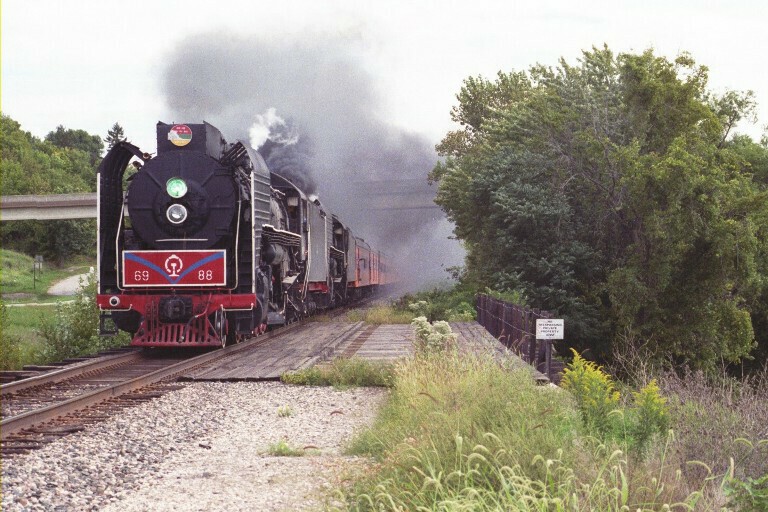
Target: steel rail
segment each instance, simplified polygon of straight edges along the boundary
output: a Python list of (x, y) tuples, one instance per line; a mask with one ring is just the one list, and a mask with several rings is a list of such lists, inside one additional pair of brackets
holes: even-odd
[(85, 372), (95, 371), (117, 365), (132, 362), (141, 357), (141, 351), (136, 350), (120, 354), (98, 357), (90, 360), (77, 363), (63, 368), (20, 380), (0, 385), (0, 396), (6, 396), (29, 388), (47, 384), (60, 382), (71, 378)]
[(51, 420), (121, 395), (131, 392), (193, 368), (256, 346), (272, 338), (295, 331), (299, 328), (309, 326), (304, 322), (298, 322), (247, 341), (176, 363), (142, 376), (85, 394), (57, 404), (52, 405), (3, 420), (0, 424), (0, 440), (6, 440), (19, 431)]

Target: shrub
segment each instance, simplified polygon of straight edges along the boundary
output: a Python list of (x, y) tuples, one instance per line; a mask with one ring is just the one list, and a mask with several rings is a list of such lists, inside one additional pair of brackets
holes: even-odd
[(565, 389), (571, 392), (575, 399), (585, 426), (604, 441), (617, 440), (624, 449), (640, 456), (646, 452), (652, 439), (667, 432), (670, 420), (667, 399), (662, 396), (657, 382), (653, 379), (638, 391), (631, 391), (632, 402), (621, 406), (620, 396), (610, 375), (594, 363), (586, 360), (574, 350), (574, 359), (565, 370), (561, 385)]
[(372, 361), (359, 358), (336, 358), (329, 364), (318, 365), (297, 371), (284, 373), (281, 377), (281, 381), (288, 384), (319, 386), (326, 386), (331, 385), (337, 387), (363, 386), (386, 387), (391, 386), (393, 371), (393, 363)]
[(756, 479), (749, 477), (742, 481), (736, 478), (731, 478), (726, 481), (724, 490), (726, 497), (728, 497), (728, 505), (739, 511), (764, 511), (768, 510), (768, 474)]
[(414, 328), (415, 332), (415, 338), (414, 347), (416, 355), (424, 355), (451, 350), (456, 348), (457, 335), (453, 333), (448, 323), (444, 321), (437, 321), (431, 324), (427, 321), (426, 317), (421, 316), (414, 319), (411, 324)]
[(43, 322), (39, 331), (44, 340), (42, 356), (45, 361), (54, 361), (91, 353), (110, 347), (123, 345), (129, 342), (127, 334), (122, 333), (112, 339), (100, 337), (98, 332), (99, 316), (99, 311), (95, 301), (96, 289), (96, 279), (92, 272), (84, 283), (81, 279), (80, 287), (72, 302), (58, 304), (54, 316), (47, 321)]
[(610, 376), (594, 363), (586, 360), (577, 352), (572, 349), (575, 358), (564, 370), (561, 387), (571, 392), (576, 401), (584, 422), (588, 427), (605, 436), (611, 429), (611, 421), (609, 414), (618, 407), (620, 395), (616, 389)]
[(4, 303), (0, 302), (0, 370), (10, 370), (18, 368), (21, 357), (20, 341), (17, 337), (9, 335), (7, 331), (8, 321), (8, 312)]

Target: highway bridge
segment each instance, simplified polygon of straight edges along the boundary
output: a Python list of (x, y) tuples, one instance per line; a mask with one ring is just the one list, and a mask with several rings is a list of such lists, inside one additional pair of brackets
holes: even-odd
[(76, 194), (38, 195), (26, 195), (4, 196), (0, 197), (0, 220), (4, 221), (19, 220), (48, 220), (69, 219), (96, 218), (96, 193), (80, 193)]
[[(96, 218), (96, 193), (79, 193), (75, 194), (0, 196), (0, 221), (25, 220), (47, 220)], [(367, 203), (370, 210), (410, 210), (439, 209), (433, 202), (434, 191), (425, 189), (422, 180), (417, 187), (416, 180), (386, 180), (388, 181), (359, 182), (359, 193), (369, 197)]]

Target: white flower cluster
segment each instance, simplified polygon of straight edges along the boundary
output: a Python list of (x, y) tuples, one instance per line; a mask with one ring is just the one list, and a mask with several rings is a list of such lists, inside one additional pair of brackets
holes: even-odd
[(449, 324), (444, 321), (436, 321), (431, 325), (423, 315), (414, 319), (411, 324), (414, 328), (416, 336), (415, 343), (416, 354), (423, 354), (436, 352), (440, 352), (456, 347), (457, 335), (453, 333)]

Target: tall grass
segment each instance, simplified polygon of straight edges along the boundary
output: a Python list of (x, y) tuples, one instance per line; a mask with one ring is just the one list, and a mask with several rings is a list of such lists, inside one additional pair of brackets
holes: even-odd
[(8, 370), (18, 368), (22, 357), (21, 350), (21, 343), (19, 338), (12, 333), (8, 333), (8, 310), (4, 303), (0, 302), (0, 370)]
[(702, 462), (716, 474), (731, 473), (736, 480), (763, 479), (768, 485), (768, 373), (764, 372), (752, 378), (740, 382), (726, 376), (718, 380), (705, 377), (701, 372), (689, 373), (683, 376), (667, 371), (660, 378), (660, 385), (664, 392), (671, 397), (672, 426), (678, 434), (678, 442), (675, 447), (676, 457), (680, 463), (684, 477), (694, 485), (704, 474), (706, 466), (684, 465), (680, 462), (694, 459)]
[(347, 319), (352, 322), (363, 321), (366, 323), (375, 325), (392, 324), (401, 324), (410, 323), (414, 316), (411, 312), (396, 310), (393, 306), (385, 304), (378, 304), (367, 308), (353, 310), (347, 313)]
[(667, 456), (674, 441), (672, 437), (652, 445), (643, 460), (630, 457), (615, 444), (588, 436), (571, 394), (556, 388), (535, 386), (528, 372), (503, 367), (490, 358), (458, 356), (453, 352), (426, 354), (396, 366), (392, 393), (375, 424), (352, 441), (350, 453), (373, 456), (378, 462), (375, 471), (358, 481), (345, 495), (351, 510), (633, 510), (693, 509), (704, 505), (705, 486), (720, 485), (712, 480), (700, 480), (700, 487), (690, 493), (680, 474), (667, 466)]
[(393, 364), (388, 362), (380, 362), (367, 360), (359, 358), (337, 358), (329, 363), (291, 372), (284, 373), (281, 377), (281, 381), (288, 384), (319, 386), (332, 386), (340, 388), (368, 386), (369, 387), (390, 387), (393, 380)]
[(86, 272), (92, 264), (88, 258), (79, 257), (73, 261), (70, 268), (60, 268), (53, 266), (48, 262), (44, 262), (41, 270), (36, 270), (33, 274), (33, 267), (34, 259), (27, 255), (7, 249), (0, 249), (0, 282), (3, 294), (21, 294), (29, 300), (50, 300), (47, 291), (51, 285), (60, 280), (78, 273)]

